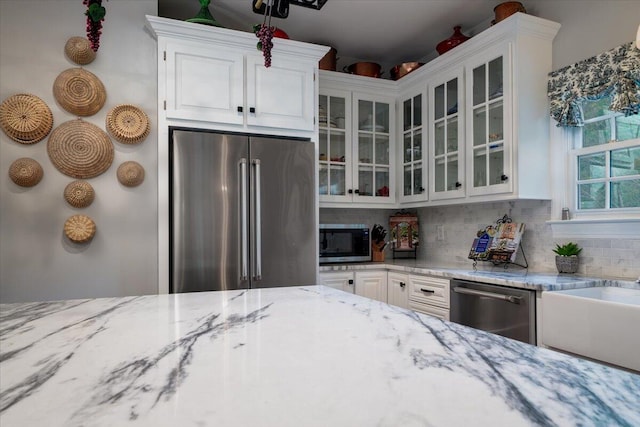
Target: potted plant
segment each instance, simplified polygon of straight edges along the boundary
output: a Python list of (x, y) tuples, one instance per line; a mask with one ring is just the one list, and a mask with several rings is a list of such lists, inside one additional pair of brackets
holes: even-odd
[(570, 242), (562, 245), (556, 244), (556, 248), (552, 250), (557, 254), (555, 260), (557, 269), (559, 273), (576, 273), (578, 269), (579, 260), (578, 256), (582, 250), (576, 243)]

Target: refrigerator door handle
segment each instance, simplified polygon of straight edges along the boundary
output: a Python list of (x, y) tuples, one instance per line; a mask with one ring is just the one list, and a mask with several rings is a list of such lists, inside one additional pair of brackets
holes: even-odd
[(254, 193), (255, 201), (254, 205), (255, 213), (255, 228), (254, 232), (255, 240), (255, 266), (253, 280), (261, 280), (261, 262), (262, 258), (261, 253), (261, 184), (260, 161), (259, 159), (253, 159), (252, 163), (254, 167), (254, 174), (255, 180)]
[(241, 157), (240, 162), (240, 202), (241, 228), (240, 232), (241, 264), (241, 271), (240, 280), (245, 282), (248, 278), (248, 248), (247, 205), (247, 159)]

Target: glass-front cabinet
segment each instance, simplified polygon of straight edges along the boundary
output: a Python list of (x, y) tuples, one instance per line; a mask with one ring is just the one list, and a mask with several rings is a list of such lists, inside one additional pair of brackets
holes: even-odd
[(464, 107), (464, 102), (462, 80), (463, 72), (461, 68), (457, 73), (450, 73), (442, 79), (435, 78), (429, 89), (430, 106), (429, 111), (429, 132), (430, 192), (429, 196), (431, 200), (447, 199), (465, 196), (464, 171)]
[(508, 48), (495, 49), (493, 54), (484, 54), (482, 59), (470, 63), (467, 69), (467, 112), (468, 116), (467, 125), (469, 138), (468, 145), (469, 178), (468, 191), (469, 195), (481, 195), (512, 192), (511, 150), (512, 142), (511, 135), (509, 94), (505, 92), (510, 88), (508, 64), (509, 60)]
[(414, 93), (402, 97), (399, 104), (401, 109), (401, 117), (399, 122), (402, 127), (399, 155), (401, 174), (400, 201), (405, 202), (427, 200), (428, 196), (426, 180), (427, 176), (427, 164), (426, 139), (427, 133), (424, 129), (424, 123), (423, 116), (426, 112), (426, 93)]
[(351, 95), (345, 92), (326, 90), (319, 95), (318, 125), (319, 129), (319, 156), (318, 160), (319, 168), (319, 195), (326, 200), (339, 201), (351, 200), (349, 191), (352, 187), (352, 176), (351, 172), (352, 160), (350, 133), (351, 125)]
[(393, 194), (392, 169), (393, 156), (392, 145), (394, 130), (393, 122), (395, 105), (394, 99), (382, 99), (362, 94), (353, 94), (353, 100), (354, 110), (353, 127), (356, 131), (354, 136), (355, 141), (354, 172), (355, 179), (353, 185), (354, 201), (362, 203), (387, 201), (392, 199)]

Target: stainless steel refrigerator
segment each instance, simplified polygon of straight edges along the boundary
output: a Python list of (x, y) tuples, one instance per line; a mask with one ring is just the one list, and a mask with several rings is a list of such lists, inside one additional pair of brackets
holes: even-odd
[(313, 143), (306, 141), (176, 129), (172, 129), (170, 133), (171, 242), (170, 292), (184, 292), (303, 285), (315, 284), (316, 279), (316, 221), (314, 176), (315, 160)]

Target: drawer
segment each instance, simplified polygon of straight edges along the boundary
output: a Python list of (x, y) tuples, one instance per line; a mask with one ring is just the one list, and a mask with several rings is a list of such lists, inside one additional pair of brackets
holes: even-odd
[(409, 296), (410, 301), (420, 302), (428, 304), (435, 305), (448, 309), (450, 303), (449, 284), (449, 280), (440, 278), (424, 276), (418, 276), (410, 275), (409, 278), (410, 291)]
[(412, 301), (410, 301), (409, 306), (410, 309), (420, 313), (428, 315), (444, 320), (449, 320), (449, 310), (439, 307)]

